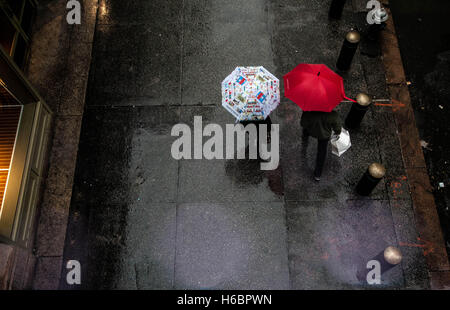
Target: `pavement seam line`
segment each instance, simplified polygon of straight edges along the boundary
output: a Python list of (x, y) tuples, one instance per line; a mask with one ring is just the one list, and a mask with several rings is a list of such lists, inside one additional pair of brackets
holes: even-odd
[[(278, 202), (283, 205), (284, 216), (285, 236), (285, 245), (287, 257), (287, 268), (288, 272), (287, 275), (288, 277), (287, 284), (290, 290), (294, 287), (291, 280), (291, 270), (289, 258), (289, 247), (290, 249), (288, 238), (289, 233), (288, 220), (288, 211), (287, 209), (288, 201), (286, 200), (285, 189), (282, 167), (281, 163), (282, 159), (280, 158), (279, 168), (280, 170), (280, 179), (282, 191), (282, 198)], [(267, 0), (266, 4), (267, 10), (267, 27), (270, 34), (270, 38), (271, 56), (274, 67), (278, 69), (276, 64), (275, 55), (275, 46), (274, 33), (275, 25), (274, 21), (275, 19), (272, 6), (273, 2)], [(278, 118), (278, 114), (277, 110), (274, 110), (276, 120)]]
[[(178, 229), (178, 216), (179, 200), (180, 182), (181, 162), (179, 159), (177, 162), (177, 187), (175, 209), (175, 231), (174, 254), (174, 260), (173, 264), (174, 266), (173, 271), (172, 284), (172, 288), (175, 289), (176, 287), (176, 265), (177, 251)], [(183, 75), (184, 41), (184, 24), (185, 4), (185, 0), (182, 0), (181, 26), (181, 31), (180, 54), (180, 107), (182, 106), (183, 98)], [(181, 109), (180, 111), (180, 118), (181, 116)]]

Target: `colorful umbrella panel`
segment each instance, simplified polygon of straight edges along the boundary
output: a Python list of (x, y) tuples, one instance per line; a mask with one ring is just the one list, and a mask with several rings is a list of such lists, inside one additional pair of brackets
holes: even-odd
[(234, 116), (239, 121), (246, 121), (265, 120), (270, 113), (280, 104), (280, 99), (279, 80), (262, 66), (257, 67), (237, 67), (222, 83), (222, 106)]

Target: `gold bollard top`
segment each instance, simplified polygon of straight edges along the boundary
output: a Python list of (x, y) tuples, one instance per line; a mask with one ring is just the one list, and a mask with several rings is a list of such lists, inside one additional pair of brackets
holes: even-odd
[(359, 43), (360, 39), (360, 33), (358, 31), (354, 30), (348, 32), (346, 36), (346, 40), (351, 43), (356, 44), (354, 43)]
[(369, 174), (373, 177), (379, 179), (383, 178), (386, 172), (386, 170), (384, 166), (378, 163), (374, 163), (370, 165), (368, 169), (369, 170)]
[(384, 251), (384, 257), (387, 262), (392, 265), (396, 265), (400, 263), (402, 259), (402, 254), (398, 248), (392, 246), (388, 246)]
[(356, 99), (357, 103), (361, 106), (367, 106), (371, 104), (372, 102), (371, 98), (366, 94), (364, 93), (359, 93), (356, 97)]

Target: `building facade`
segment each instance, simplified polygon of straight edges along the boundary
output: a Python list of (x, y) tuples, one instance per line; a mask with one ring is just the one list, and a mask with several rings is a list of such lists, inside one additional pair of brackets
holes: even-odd
[(0, 0), (0, 161), (0, 289), (6, 289), (11, 288), (11, 274), (17, 264), (16, 249), (31, 255), (36, 227), (36, 221), (45, 171), (52, 119), (52, 111), (28, 81), (22, 71), (27, 65), (33, 20), (36, 13), (37, 2), (33, 0)]

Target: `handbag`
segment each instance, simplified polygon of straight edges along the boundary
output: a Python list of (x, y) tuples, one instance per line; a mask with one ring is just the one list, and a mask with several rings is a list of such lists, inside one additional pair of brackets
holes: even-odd
[[(334, 137), (331, 138), (332, 152), (333, 154), (339, 157), (347, 151), (351, 146), (351, 142), (349, 133), (346, 129), (342, 128), (340, 136)], [(333, 134), (334, 136), (334, 131)]]

